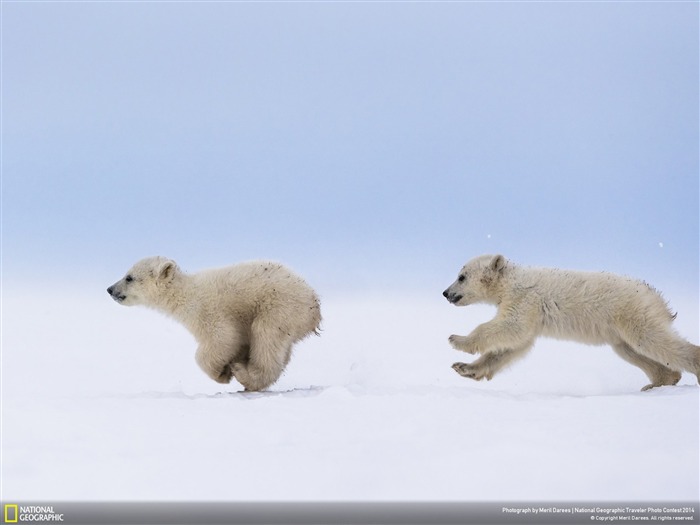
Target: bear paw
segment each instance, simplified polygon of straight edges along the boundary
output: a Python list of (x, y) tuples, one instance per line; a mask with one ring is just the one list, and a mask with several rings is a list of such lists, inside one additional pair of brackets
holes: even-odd
[(493, 375), (488, 375), (484, 373), (483, 369), (480, 369), (470, 364), (466, 363), (457, 362), (452, 365), (452, 367), (459, 375), (479, 381), (485, 378), (486, 376), (489, 381)]
[(448, 339), (449, 343), (454, 349), (468, 353), (473, 355), (478, 353), (478, 349), (477, 349), (472, 345), (468, 336), (451, 335)]
[(473, 378), (475, 377), (475, 372), (473, 368), (469, 364), (465, 363), (457, 362), (452, 365), (452, 368), (459, 374), (464, 377), (468, 377)]
[(230, 383), (233, 376), (233, 373), (231, 369), (230, 365), (226, 365), (221, 372), (215, 379), (218, 383), (226, 384)]

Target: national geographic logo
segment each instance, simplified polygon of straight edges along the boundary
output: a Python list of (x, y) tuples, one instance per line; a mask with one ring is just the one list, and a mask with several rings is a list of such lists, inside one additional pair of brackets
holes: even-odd
[(5, 504), (3, 511), (4, 523), (8, 524), (15, 523), (27, 523), (36, 522), (40, 523), (51, 522), (64, 522), (64, 514), (55, 511), (53, 506), (42, 506), (32, 505), (22, 506), (15, 504)]

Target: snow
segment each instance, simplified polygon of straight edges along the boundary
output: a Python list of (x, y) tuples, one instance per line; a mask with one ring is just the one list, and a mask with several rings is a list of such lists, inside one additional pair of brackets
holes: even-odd
[[(450, 349), (446, 338), (452, 333), (465, 334), (494, 313), (487, 307), (454, 308), (440, 294), (393, 292), (329, 294), (323, 297), (323, 335), (299, 343), (287, 372), (269, 393), (243, 393), (236, 382), (224, 387), (209, 380), (194, 364), (194, 339), (173, 321), (147, 309), (121, 307), (110, 300), (103, 288), (5, 286), (3, 291), (2, 418), (2, 500), (285, 501), (697, 501), (699, 492), (699, 390), (695, 377), (686, 373), (678, 386), (639, 392), (647, 377), (615, 356), (611, 349), (541, 339), (530, 354), (491, 381), (478, 383), (458, 376), (449, 365), (473, 358)], [(697, 301), (673, 298), (672, 306), (680, 312), (675, 326), (688, 339), (697, 343), (698, 326)]]

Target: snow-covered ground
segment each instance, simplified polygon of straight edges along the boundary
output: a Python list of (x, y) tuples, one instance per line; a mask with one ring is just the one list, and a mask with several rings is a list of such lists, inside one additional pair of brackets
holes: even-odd
[[(352, 500), (427, 501), (575, 500), (580, 501), (697, 501), (700, 490), (699, 390), (695, 377), (686, 373), (678, 386), (639, 392), (647, 378), (608, 349), (542, 339), (526, 358), (489, 382), (477, 383), (460, 377), (449, 368), (453, 362), (472, 358), (450, 349), (446, 338), (452, 333), (465, 334), (494, 313), (487, 307), (454, 308), (436, 293), (327, 294), (323, 299), (323, 334), (300, 343), (285, 374), (269, 393), (241, 393), (236, 382), (224, 388), (208, 379), (194, 364), (194, 339), (176, 323), (148, 309), (122, 307), (112, 302), (102, 287), (76, 291), (74, 287), (34, 289), (5, 286), (3, 302), (2, 407), (2, 500), (310, 501)], [(669, 298), (679, 315), (675, 325), (686, 338), (698, 343), (698, 298)]]

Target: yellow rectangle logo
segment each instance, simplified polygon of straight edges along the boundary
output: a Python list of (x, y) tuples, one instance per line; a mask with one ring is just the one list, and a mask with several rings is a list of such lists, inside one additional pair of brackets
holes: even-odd
[(4, 507), (4, 523), (18, 523), (18, 504), (5, 504)]

